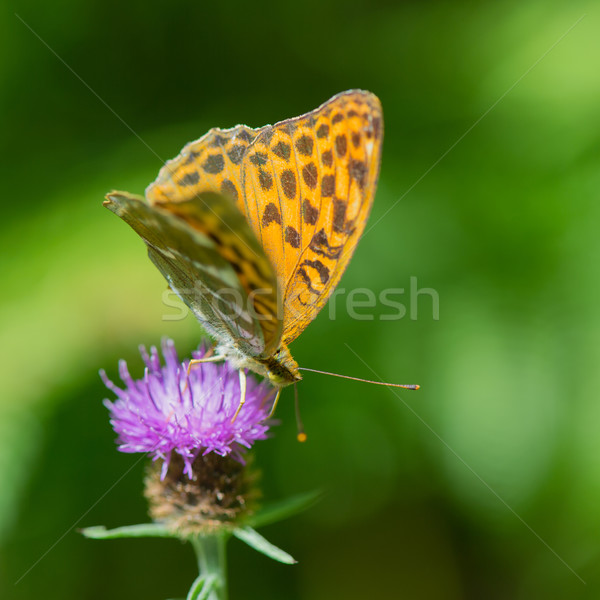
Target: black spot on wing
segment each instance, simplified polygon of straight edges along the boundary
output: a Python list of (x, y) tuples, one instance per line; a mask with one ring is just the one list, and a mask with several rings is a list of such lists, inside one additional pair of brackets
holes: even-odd
[(321, 195), (324, 197), (330, 197), (334, 195), (335, 191), (335, 175), (330, 174), (323, 176), (321, 184)]
[(223, 156), (219, 153), (220, 154), (213, 154), (208, 156), (206, 160), (202, 165), (204, 171), (210, 174), (218, 174), (223, 170), (225, 165)]
[(291, 226), (287, 226), (285, 232), (285, 240), (291, 246), (296, 249), (300, 247), (300, 237), (298, 232)]
[(329, 279), (330, 274), (329, 273), (329, 269), (319, 260), (312, 261), (306, 260), (301, 264), (312, 268), (317, 271), (319, 277), (322, 284), (326, 284)]
[(220, 135), (215, 135), (210, 144), (211, 147), (220, 147), (225, 143), (229, 140), (228, 139)]
[(289, 199), (293, 199), (296, 195), (296, 179), (294, 173), (289, 169), (287, 169), (282, 172), (281, 177), (281, 182), (282, 186), (285, 196)]
[(238, 165), (241, 161), (245, 153), (247, 147), (242, 144), (236, 144), (227, 151), (228, 158), (233, 164)]
[(365, 185), (366, 176), (368, 171), (368, 167), (364, 162), (357, 160), (351, 160), (348, 168), (350, 176), (352, 179), (356, 180), (360, 188), (363, 189)]
[(379, 117), (375, 117), (372, 121), (373, 131), (374, 129), (374, 134), (377, 139), (381, 136), (381, 120)]
[(273, 184), (273, 178), (271, 174), (261, 169), (260, 168), (259, 175), (259, 181), (260, 185), (263, 190), (267, 191), (271, 189)]
[(333, 202), (333, 230), (337, 232), (337, 233), (341, 233), (345, 231), (345, 221), (346, 211), (347, 205), (345, 201), (334, 199)]
[(194, 171), (184, 175), (183, 177), (179, 179), (178, 184), (182, 186), (189, 186), (196, 185), (199, 181), (200, 178), (198, 172)]
[(313, 140), (311, 136), (304, 135), (298, 139), (295, 144), (297, 150), (301, 155), (306, 156), (310, 156), (313, 151)]
[(222, 194), (230, 196), (233, 200), (237, 201), (239, 196), (238, 191), (234, 183), (226, 179), (221, 184), (220, 188)]
[(303, 213), (303, 217), (305, 222), (310, 225), (315, 225), (317, 221), (319, 213), (318, 209), (312, 206), (308, 200), (309, 199), (304, 199), (302, 206)]
[(278, 209), (274, 203), (269, 203), (266, 207), (263, 213), (262, 220), (262, 227), (266, 228), (271, 222), (274, 222), (281, 226), (281, 217)]
[(223, 242), (219, 236), (212, 231), (208, 231), (206, 232), (209, 238), (218, 246), (223, 246)]
[(321, 139), (322, 138), (326, 137), (329, 133), (329, 127), (327, 124), (324, 124), (320, 125), (316, 132), (317, 137)]
[(334, 260), (339, 258), (343, 249), (343, 244), (339, 246), (334, 246), (330, 245), (325, 232), (323, 228), (312, 237), (309, 247), (316, 253), (330, 259)]
[(347, 138), (344, 134), (336, 136), (335, 143), (337, 155), (341, 157), (345, 155), (347, 150)]
[(272, 148), (273, 153), (280, 158), (284, 159), (285, 161), (289, 160), (291, 154), (291, 150), (290, 145), (282, 141), (280, 141), (274, 146)]
[(273, 127), (269, 126), (267, 127), (266, 127), (262, 133), (261, 140), (259, 140), (268, 146), (270, 143), (274, 135), (274, 131)]
[(243, 129), (235, 136), (243, 141), (250, 143), (248, 142), (251, 142), (254, 138), (254, 137), (248, 130), (244, 129)]
[(317, 168), (313, 162), (310, 162), (303, 166), (302, 171), (302, 176), (307, 186), (311, 189), (315, 189), (317, 185), (318, 181), (318, 172)]
[(189, 164), (195, 161), (197, 157), (201, 154), (200, 152), (192, 151), (189, 154), (189, 155), (185, 161), (184, 164)]
[(268, 158), (267, 154), (260, 152), (255, 152), (254, 154), (250, 156), (250, 162), (257, 166), (264, 166), (267, 162)]

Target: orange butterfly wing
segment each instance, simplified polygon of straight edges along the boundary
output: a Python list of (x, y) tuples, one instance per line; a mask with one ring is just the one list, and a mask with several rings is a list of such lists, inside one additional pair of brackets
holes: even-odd
[(283, 301), (283, 325), (282, 342), (287, 345), (298, 336), (324, 305), (340, 279), (362, 233), (373, 201), (379, 170), (383, 127), (381, 105), (377, 97), (368, 92), (354, 90), (341, 93), (310, 113), (259, 129), (252, 129), (241, 125), (227, 130), (213, 129), (200, 139), (187, 145), (178, 156), (162, 168), (157, 179), (145, 192), (150, 204), (168, 204), (191, 199), (200, 192), (215, 191), (231, 196), (246, 217), (275, 269)]
[(337, 285), (364, 229), (374, 196), (379, 170), (382, 139), (382, 112), (379, 100), (371, 92), (349, 91), (339, 94), (311, 113), (263, 129), (249, 147), (243, 166), (242, 177), (247, 208), (246, 214), (275, 269), (283, 292), (283, 343), (287, 344), (294, 340), (315, 317)]

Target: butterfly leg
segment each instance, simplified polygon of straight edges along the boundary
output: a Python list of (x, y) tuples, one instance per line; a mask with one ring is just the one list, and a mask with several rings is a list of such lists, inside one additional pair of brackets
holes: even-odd
[(278, 403), (281, 391), (281, 387), (279, 387), (276, 394), (271, 410), (267, 418), (271, 418), (274, 414)]
[(240, 402), (236, 411), (234, 415), (231, 420), (231, 423), (235, 422), (235, 421), (245, 402), (246, 398), (246, 374), (244, 370), (240, 368), (239, 372), (240, 388)]
[(183, 391), (185, 392), (189, 385), (189, 377), (193, 366), (204, 363), (213, 362), (217, 362), (225, 360), (225, 356), (215, 355), (217, 356), (211, 356), (209, 353), (209, 356), (205, 356), (200, 359), (191, 359), (188, 364), (186, 376), (186, 384)]

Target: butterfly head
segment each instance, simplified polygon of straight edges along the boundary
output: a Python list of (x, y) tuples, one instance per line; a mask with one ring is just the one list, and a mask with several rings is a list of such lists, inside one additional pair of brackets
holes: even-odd
[(270, 380), (273, 385), (280, 387), (284, 387), (302, 379), (296, 362), (291, 355), (287, 346), (283, 345), (271, 356), (260, 361), (266, 372), (266, 377)]

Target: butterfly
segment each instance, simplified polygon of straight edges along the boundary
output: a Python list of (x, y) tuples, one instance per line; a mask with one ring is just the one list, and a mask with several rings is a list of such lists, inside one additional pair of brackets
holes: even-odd
[(383, 131), (382, 109), (379, 99), (369, 91), (349, 90), (338, 94), (309, 113), (257, 129), (241, 125), (228, 129), (213, 128), (198, 140), (187, 144), (176, 158), (167, 162), (145, 193), (145, 197), (117, 191), (109, 193), (104, 204), (135, 230), (147, 244), (149, 256), (175, 291), (217, 343), (214, 360), (227, 359), (242, 371), (247, 368), (267, 378), (280, 389), (301, 379), (299, 368), (287, 347), (317, 315), (339, 282), (366, 224), (375, 193), (380, 166)]

